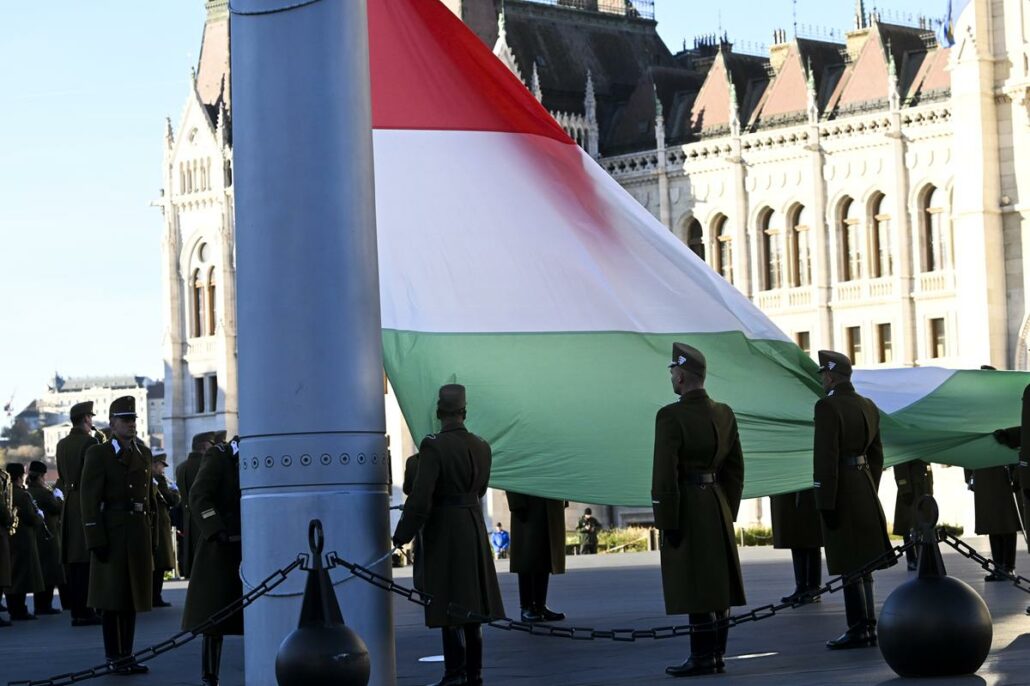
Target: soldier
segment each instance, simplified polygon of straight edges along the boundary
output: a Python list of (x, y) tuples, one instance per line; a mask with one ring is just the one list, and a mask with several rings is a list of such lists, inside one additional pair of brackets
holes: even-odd
[[(878, 485), (883, 467), (883, 455), (879, 427), (879, 410), (873, 402), (857, 394), (851, 382), (852, 367), (850, 359), (840, 353), (825, 350), (818, 353), (823, 387), (827, 394), (815, 404), (813, 465), (816, 504), (821, 516), (828, 571), (831, 575), (852, 572), (891, 550), (885, 517), (877, 495)], [(873, 579), (871, 573), (843, 588), (848, 629), (840, 637), (826, 642), (829, 649), (846, 649), (877, 645)]]
[[(974, 493), (975, 529), (976, 535), (988, 535), (992, 559), (1003, 569), (1011, 573), (1015, 570), (1017, 538), (1022, 526), (1014, 495), (1018, 489), (1013, 482), (1013, 466), (1002, 465), (975, 470), (965, 469), (965, 476), (968, 488)], [(1008, 577), (998, 572), (993, 572), (984, 576), (985, 582), (1005, 581)]]
[[(10, 536), (15, 526), (15, 516), (14, 511), (12, 485), (10, 477), (6, 470), (0, 470), (0, 593), (5, 593), (10, 589), (12, 582), (12, 575), (10, 541)], [(12, 625), (9, 621), (0, 618), (0, 627), (7, 627)], [(6, 609), (0, 605), (0, 610)]]
[(588, 507), (584, 509), (584, 514), (580, 517), (576, 528), (579, 533), (580, 541), (580, 554), (597, 554), (598, 534), (601, 528), (601, 523), (592, 514), (592, 509)]
[(154, 564), (152, 600), (153, 607), (168, 607), (172, 605), (161, 597), (165, 572), (175, 569), (175, 555), (172, 536), (170, 509), (179, 503), (180, 498), (179, 493), (173, 484), (169, 484), (164, 474), (167, 464), (163, 454), (155, 457), (152, 464), (153, 496), (152, 508), (154, 528), (152, 535), (154, 546)]
[[(744, 477), (744, 464), (735, 415), (729, 406), (711, 400), (704, 388), (707, 360), (697, 348), (681, 343), (673, 343), (670, 371), (672, 387), (679, 400), (660, 409), (656, 416), (652, 495), (655, 524), (662, 534), (660, 557), (666, 614), (688, 614), (691, 625), (708, 625), (726, 618), (730, 607), (746, 604), (733, 527), (741, 499)], [(728, 629), (725, 625), (690, 633), (690, 657), (681, 664), (665, 668), (666, 673), (677, 678), (723, 673)]]
[(65, 567), (66, 587), (71, 613), (72, 627), (98, 625), (101, 621), (94, 611), (87, 606), (87, 595), (89, 582), (90, 558), (82, 525), (82, 514), (80, 494), (81, 476), (85, 453), (89, 447), (99, 442), (92, 436), (94, 411), (93, 401), (75, 404), (71, 407), (70, 416), (73, 425), (69, 435), (59, 441), (56, 448), (56, 458), (58, 477), (56, 485), (64, 495), (60, 536), (62, 561)]
[(112, 402), (109, 411), (112, 433), (109, 441), (91, 447), (87, 450), (81, 478), (81, 505), (86, 544), (91, 554), (91, 569), (87, 605), (102, 612), (103, 637), (107, 663), (114, 673), (124, 675), (145, 673), (150, 669), (131, 658), (137, 612), (149, 611), (152, 606), (153, 552), (150, 508), (152, 483), (150, 450), (136, 438), (135, 398), (123, 395)]
[(819, 513), (816, 508), (814, 489), (799, 491), (771, 496), (771, 514), (774, 549), (791, 549), (795, 582), (795, 592), (781, 598), (782, 602), (807, 604), (821, 602), (821, 597), (806, 595), (822, 586), (822, 565), (821, 550), (823, 542)]
[[(902, 536), (906, 544), (914, 540), (915, 522), (915, 510), (921, 498), (925, 495), (933, 496), (933, 477), (930, 465), (922, 460), (913, 460), (906, 463), (895, 465), (893, 471), (897, 489), (893, 527), (892, 534)], [(906, 550), (907, 569), (912, 572), (918, 568), (917, 545)]]
[(182, 522), (183, 538), (180, 553), (180, 573), (185, 578), (189, 578), (198, 541), (198, 537), (194, 532), (199, 530), (199, 522), (192, 512), (189, 505), (190, 489), (199, 470), (202, 457), (214, 443), (212, 431), (193, 435), (191, 446), (191, 450), (186, 459), (178, 464), (175, 470), (175, 480), (178, 487), (182, 505)]
[(482, 686), (482, 635), (481, 624), (448, 614), (448, 606), (453, 603), (479, 615), (494, 618), (505, 616), (482, 511), (481, 499), (485, 494), (491, 470), (491, 450), (488, 444), (465, 428), (466, 406), (465, 387), (449, 383), (438, 390), (437, 417), (441, 423), (440, 433), (428, 435), (421, 443), (412, 490), (392, 538), (394, 545), (400, 548), (417, 536), (421, 541), (420, 552), (415, 559), (414, 579), (417, 589), (434, 596), (425, 611), (426, 626), (442, 629), (445, 675), (433, 686)]
[(11, 552), (13, 576), (11, 588), (6, 593), (11, 620), (37, 620), (36, 615), (29, 613), (26, 602), (27, 593), (43, 593), (45, 586), (37, 545), (37, 537), (36, 530), (44, 525), (42, 513), (38, 509), (25, 486), (25, 467), (19, 463), (7, 463), (6, 468), (12, 483), (12, 499), (17, 518), (17, 527), (11, 538)]
[(518, 574), (518, 580), (522, 622), (562, 621), (566, 614), (549, 609), (546, 604), (550, 574), (565, 574), (565, 529), (564, 510), (568, 502), (508, 491), (507, 499), (512, 516), (511, 522), (510, 571)]
[[(188, 630), (204, 622), (213, 614), (239, 599), (243, 593), (239, 570), (242, 557), (238, 437), (227, 443), (219, 443), (206, 451), (190, 491), (190, 509), (197, 514), (199, 523), (194, 532), (197, 542), (182, 620), (182, 629)], [(237, 611), (204, 633), (202, 653), (202, 683), (206, 686), (217, 686), (219, 682), (220, 662), (224, 635), (243, 635), (243, 612)]]
[(63, 499), (45, 484), (44, 479), (47, 469), (46, 463), (33, 460), (29, 465), (27, 490), (32, 497), (38, 510), (43, 513), (43, 526), (36, 528), (37, 544), (45, 586), (44, 590), (34, 595), (34, 611), (36, 615), (59, 615), (62, 611), (53, 607), (54, 588), (63, 587), (65, 580), (61, 559), (60, 543), (61, 515), (63, 507)]

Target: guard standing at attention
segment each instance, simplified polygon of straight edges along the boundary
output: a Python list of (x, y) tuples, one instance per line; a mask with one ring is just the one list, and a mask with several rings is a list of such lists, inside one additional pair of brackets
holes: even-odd
[(165, 572), (175, 569), (175, 554), (172, 539), (172, 530), (170, 509), (178, 504), (180, 499), (178, 490), (167, 481), (163, 471), (168, 467), (164, 454), (154, 457), (152, 464), (152, 520), (154, 527), (152, 535), (154, 547), (154, 563), (152, 601), (153, 607), (169, 607), (171, 604), (163, 599), (162, 592)]
[(183, 538), (180, 550), (180, 573), (185, 578), (189, 578), (198, 541), (199, 521), (191, 509), (189, 503), (191, 486), (195, 479), (200, 467), (202, 457), (214, 443), (214, 438), (211, 432), (204, 432), (193, 436), (191, 444), (191, 450), (186, 459), (178, 464), (175, 470), (175, 479), (182, 503), (182, 522)]
[(63, 500), (46, 485), (44, 479), (47, 469), (46, 464), (40, 461), (32, 461), (29, 466), (27, 490), (32, 497), (38, 510), (43, 513), (43, 525), (36, 529), (37, 544), (44, 581), (44, 590), (34, 594), (33, 610), (36, 615), (60, 615), (62, 610), (53, 607), (54, 588), (64, 587), (65, 577), (61, 562), (60, 535)]
[(771, 496), (771, 518), (774, 549), (791, 549), (795, 582), (795, 592), (781, 598), (782, 602), (806, 604), (821, 602), (820, 596), (807, 595), (822, 586), (822, 552), (823, 540), (819, 513), (816, 507), (814, 489), (799, 491)]
[(123, 396), (112, 401), (109, 412), (112, 434), (109, 441), (91, 447), (87, 450), (81, 478), (81, 504), (86, 543), (92, 557), (87, 605), (102, 612), (103, 637), (107, 663), (114, 673), (124, 675), (147, 673), (149, 668), (131, 659), (137, 612), (149, 611), (152, 606), (153, 556), (151, 514), (151, 452), (136, 436), (135, 397)]
[(565, 574), (565, 525), (564, 510), (568, 504), (564, 501), (507, 491), (508, 506), (512, 514), (510, 536), (510, 572), (518, 574), (518, 582), (522, 622), (549, 622), (565, 620), (565, 613), (549, 609), (546, 605), (550, 574)]
[(25, 469), (22, 463), (8, 463), (5, 468), (12, 481), (12, 497), (17, 523), (15, 531), (11, 538), (11, 552), (13, 576), (11, 588), (6, 592), (11, 620), (36, 620), (36, 615), (28, 612), (26, 600), (28, 593), (39, 593), (44, 591), (45, 586), (37, 544), (36, 530), (44, 526), (43, 517), (25, 486)]
[[(883, 454), (879, 426), (879, 410), (872, 401), (859, 395), (851, 383), (852, 365), (849, 357), (837, 352), (823, 350), (818, 353), (823, 388), (827, 394), (815, 404), (813, 465), (816, 503), (821, 515), (828, 571), (834, 575), (852, 572), (892, 549), (883, 512), (877, 492), (883, 466)], [(848, 629), (840, 637), (826, 642), (830, 649), (848, 649), (877, 645), (873, 579), (870, 573), (843, 588)], [(884, 566), (896, 564), (893, 560)]]
[(690, 633), (690, 656), (684, 663), (666, 668), (666, 673), (677, 678), (723, 673), (728, 627), (714, 624), (728, 616), (729, 608), (746, 604), (733, 526), (741, 501), (744, 479), (744, 463), (735, 415), (729, 406), (712, 400), (704, 389), (707, 368), (704, 355), (692, 346), (674, 342), (670, 367), (672, 387), (679, 400), (660, 409), (656, 417), (652, 496), (655, 524), (662, 534), (660, 554), (666, 614), (688, 614), (691, 625), (709, 625), (715, 628)]
[[(901, 535), (906, 544), (914, 540), (915, 523), (915, 511), (921, 498), (925, 495), (933, 496), (933, 476), (930, 464), (919, 459), (893, 466), (893, 472), (897, 489), (892, 534)], [(918, 568), (917, 545), (906, 549), (907, 570), (914, 571)]]
[(68, 435), (59, 441), (56, 448), (56, 461), (58, 473), (57, 487), (64, 495), (64, 501), (60, 534), (62, 561), (65, 567), (66, 587), (71, 613), (71, 623), (72, 627), (98, 625), (102, 621), (87, 604), (90, 569), (90, 556), (82, 524), (82, 512), (80, 495), (81, 477), (85, 454), (89, 447), (97, 444), (98, 440), (92, 434), (93, 430), (94, 404), (90, 401), (73, 405), (70, 410), (70, 419), (73, 425)]
[[(219, 443), (205, 452), (190, 492), (190, 507), (197, 515), (199, 526), (194, 532), (198, 540), (182, 618), (182, 630), (189, 630), (205, 621), (213, 614), (239, 599), (244, 594), (239, 569), (242, 558), (238, 437), (227, 443)], [(202, 683), (206, 686), (218, 686), (223, 639), (225, 635), (243, 635), (243, 611), (237, 611), (215, 626), (204, 632), (202, 651)]]
[[(12, 575), (10, 537), (15, 529), (16, 522), (13, 501), (12, 483), (7, 470), (0, 470), (0, 593), (5, 593), (9, 590), (12, 583)], [(0, 618), (0, 627), (7, 627), (12, 625), (9, 621)], [(0, 605), (0, 610), (5, 609)]]
[(414, 482), (392, 539), (395, 546), (402, 546), (417, 536), (422, 541), (414, 565), (415, 587), (433, 597), (425, 612), (426, 626), (442, 628), (445, 674), (434, 686), (482, 686), (482, 633), (480, 624), (448, 613), (448, 606), (454, 604), (479, 615), (493, 618), (504, 617), (504, 611), (481, 506), (481, 498), (485, 495), (491, 470), (491, 450), (489, 444), (465, 428), (466, 394), (464, 385), (450, 384), (440, 387), (436, 414), (441, 423), (440, 433), (425, 436), (420, 445)]
[[(964, 471), (968, 489), (974, 493), (975, 534), (989, 536), (991, 558), (1003, 569), (1011, 573), (1015, 570), (1017, 538), (1022, 526), (1015, 498), (1018, 488), (1014, 481), (1016, 465), (1002, 465), (993, 467)], [(984, 577), (986, 582), (1005, 581), (1007, 576), (993, 571)]]

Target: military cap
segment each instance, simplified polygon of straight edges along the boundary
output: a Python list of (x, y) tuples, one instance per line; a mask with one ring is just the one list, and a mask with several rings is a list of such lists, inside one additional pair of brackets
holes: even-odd
[(838, 352), (826, 350), (818, 350), (819, 371), (830, 371), (841, 376), (850, 377), (852, 373), (852, 364), (850, 359), (845, 355)]
[(132, 396), (122, 396), (111, 402), (109, 415), (112, 420), (117, 417), (127, 419), (135, 419), (137, 416), (135, 408), (135, 398)]
[(466, 408), (466, 390), (464, 386), (459, 384), (447, 384), (440, 387), (437, 407), (438, 411), (447, 413), (452, 412), (459, 412)]
[(227, 438), (227, 430), (219, 430), (221, 431), (211, 432), (211, 441), (216, 444), (222, 443), (226, 442)]
[(701, 351), (694, 347), (683, 343), (675, 342), (672, 348), (672, 360), (668, 368), (680, 367), (697, 375), (703, 378), (706, 376), (707, 365), (705, 357)]
[(7, 472), (12, 478), (16, 478), (25, 475), (25, 468), (23, 464), (15, 462), (12, 462), (7, 464), (5, 468)]
[(982, 370), (997, 371), (996, 367), (989, 365), (981, 365), (979, 370)]
[(200, 432), (202, 433), (195, 434), (192, 439), (191, 446), (193, 451), (200, 451), (201, 445), (206, 442), (209, 443), (216, 443), (214, 432)]
[(166, 453), (153, 453), (153, 462), (162, 464), (167, 467), (168, 463), (166, 459)]
[(47, 471), (47, 466), (44, 462), (34, 460), (30, 462), (28, 470), (30, 474), (45, 474)]
[(72, 405), (69, 413), (71, 421), (75, 423), (87, 415), (91, 416), (95, 415), (93, 407), (94, 405), (93, 401), (87, 401)]
[(584, 514), (587, 515), (592, 515), (592, 509), (588, 507), (586, 509), (585, 507)]

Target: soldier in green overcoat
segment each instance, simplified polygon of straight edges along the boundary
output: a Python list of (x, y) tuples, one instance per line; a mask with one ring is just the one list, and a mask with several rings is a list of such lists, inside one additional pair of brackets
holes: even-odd
[(189, 506), (190, 490), (199, 470), (202, 458), (207, 451), (214, 443), (214, 437), (212, 432), (203, 432), (193, 436), (191, 444), (191, 450), (186, 459), (178, 464), (175, 469), (175, 480), (180, 496), (183, 510), (182, 525), (183, 536), (180, 557), (180, 573), (185, 578), (189, 578), (199, 538), (195, 532), (199, 531), (199, 520)]
[(99, 625), (101, 620), (87, 604), (90, 567), (90, 556), (82, 524), (82, 512), (80, 494), (82, 469), (86, 450), (99, 442), (93, 435), (94, 403), (89, 401), (73, 405), (70, 410), (70, 418), (73, 425), (68, 435), (59, 441), (56, 448), (56, 459), (58, 475), (56, 486), (64, 495), (60, 536), (62, 561), (65, 567), (66, 585), (65, 591), (70, 605), (72, 627)]
[(417, 536), (421, 541), (415, 561), (415, 586), (433, 597), (425, 611), (426, 626), (442, 628), (445, 674), (435, 686), (482, 686), (482, 635), (480, 623), (448, 613), (451, 603), (482, 616), (493, 618), (504, 617), (504, 611), (481, 506), (481, 498), (485, 495), (491, 471), (491, 450), (489, 444), (465, 428), (466, 406), (465, 388), (457, 383), (440, 387), (437, 405), (437, 416), (441, 423), (441, 431), (424, 438), (420, 445), (414, 482), (392, 539), (395, 546), (403, 546)]
[(507, 491), (506, 495), (512, 516), (510, 535), (510, 572), (518, 574), (521, 617), (523, 622), (562, 621), (566, 614), (548, 608), (546, 603), (550, 574), (565, 574), (565, 525), (564, 510), (569, 504), (565, 501)]
[[(1016, 465), (1002, 465), (993, 467), (965, 471), (967, 486), (974, 494), (975, 534), (989, 536), (992, 559), (1001, 567), (1010, 572), (1015, 570), (1017, 539), (1022, 526), (1015, 498), (1018, 488), (1014, 478)], [(987, 582), (1007, 580), (1005, 575), (998, 573), (990, 573), (984, 577)]]
[(774, 548), (791, 550), (795, 580), (795, 591), (789, 595), (781, 598), (782, 602), (803, 603), (820, 602), (820, 597), (805, 595), (819, 588), (822, 583), (822, 568), (821, 549), (823, 542), (819, 513), (816, 508), (814, 489), (799, 491), (771, 496), (771, 517)]
[[(688, 614), (692, 625), (708, 624), (726, 618), (730, 607), (746, 603), (733, 526), (740, 504), (744, 480), (744, 463), (735, 415), (729, 406), (711, 400), (704, 388), (707, 367), (704, 355), (696, 347), (674, 342), (670, 370), (672, 388), (679, 400), (660, 409), (656, 417), (652, 486), (651, 493), (656, 527), (662, 531), (661, 556), (662, 583), (667, 614)], [(691, 635), (691, 654), (685, 662), (665, 669), (670, 676), (695, 676), (723, 672), (728, 630), (724, 625), (714, 630), (694, 631)]]
[[(813, 465), (816, 503), (821, 515), (828, 571), (834, 575), (855, 571), (892, 549), (885, 518), (877, 493), (883, 466), (883, 454), (879, 426), (879, 410), (872, 401), (857, 394), (851, 382), (852, 366), (848, 356), (832, 351), (818, 351), (824, 396), (815, 404)], [(846, 633), (826, 643), (831, 650), (876, 646), (874, 591), (871, 572), (843, 589), (848, 627)]]
[(59, 615), (62, 611), (53, 607), (54, 588), (63, 587), (65, 580), (61, 559), (60, 540), (61, 516), (63, 501), (45, 484), (46, 464), (40, 461), (32, 461), (29, 466), (27, 490), (32, 497), (39, 511), (43, 513), (43, 526), (36, 528), (37, 544), (44, 580), (44, 590), (34, 595), (34, 614), (39, 615)]
[[(915, 509), (924, 495), (933, 496), (933, 477), (931, 465), (918, 459), (893, 466), (893, 472), (897, 489), (892, 534), (903, 536), (904, 543), (913, 541), (916, 526)], [(906, 550), (907, 567), (910, 572), (916, 570), (918, 565), (917, 545)]]
[[(202, 623), (218, 611), (239, 599), (244, 594), (239, 572), (242, 555), (238, 438), (218, 443), (205, 452), (190, 491), (190, 505), (200, 524), (194, 532), (198, 540), (182, 618), (182, 629), (188, 630)], [(224, 635), (243, 635), (243, 611), (237, 611), (204, 633), (202, 652), (202, 683), (206, 686), (218, 686), (220, 662)]]
[(152, 608), (153, 555), (151, 513), (151, 452), (136, 436), (135, 398), (124, 395), (112, 401), (109, 412), (112, 434), (110, 441), (89, 447), (82, 472), (81, 495), (82, 518), (87, 546), (91, 553), (91, 570), (87, 605), (102, 612), (105, 655), (113, 671), (119, 674), (137, 674), (149, 671), (148, 667), (131, 659), (137, 612), (148, 611)]
[(25, 486), (25, 467), (19, 463), (7, 463), (6, 469), (11, 479), (13, 504), (17, 520), (17, 527), (11, 539), (12, 577), (12, 585), (6, 594), (8, 601), (8, 609), (12, 620), (33, 620), (37, 617), (28, 611), (26, 600), (27, 594), (41, 592), (45, 589), (45, 585), (38, 551), (36, 531), (44, 526), (43, 517)]
[[(10, 536), (15, 524), (13, 500), (13, 488), (9, 474), (6, 470), (0, 470), (0, 593), (6, 593), (12, 583), (12, 575), (10, 541)], [(12, 626), (9, 621), (0, 618), (0, 627)]]
[(172, 530), (170, 509), (179, 503), (180, 498), (178, 490), (168, 482), (164, 474), (167, 464), (163, 454), (155, 457), (152, 463), (152, 520), (154, 527), (152, 535), (154, 550), (154, 565), (152, 595), (152, 603), (154, 607), (167, 607), (171, 605), (162, 596), (164, 574), (175, 568), (175, 552), (172, 539)]

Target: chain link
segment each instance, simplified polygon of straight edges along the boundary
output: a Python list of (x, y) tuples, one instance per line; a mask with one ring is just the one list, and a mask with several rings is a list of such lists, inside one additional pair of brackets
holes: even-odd
[(1002, 576), (1010, 580), (1015, 587), (1030, 594), (1030, 579), (1000, 567), (991, 559), (981, 554), (971, 546), (955, 536), (941, 529), (938, 533), (938, 540), (945, 543), (957, 551), (960, 555), (976, 562), (986, 571)]
[[(538, 623), (521, 622), (507, 617), (493, 619), (452, 603), (447, 610), (450, 616), (487, 625), (500, 630), (526, 633), (530, 635), (563, 638), (574, 640), (609, 640), (619, 642), (633, 642), (646, 639), (659, 640), (690, 635), (695, 632), (734, 627), (746, 623), (764, 620), (788, 609), (792, 609), (826, 593), (834, 593), (861, 577), (894, 562), (917, 543), (914, 541), (895, 547), (856, 570), (836, 577), (817, 589), (805, 593), (796, 601), (761, 606), (744, 613), (706, 623), (665, 626), (643, 629), (622, 628), (604, 630), (582, 627), (556, 626)], [(388, 592), (398, 595), (422, 607), (427, 607), (432, 600), (432, 595), (416, 589), (403, 586), (366, 568), (341, 558), (335, 552), (328, 554), (332, 563), (347, 568), (352, 575)]]
[[(303, 596), (304, 591), (276, 593), (267, 592), (268, 597), (281, 598)], [(390, 557), (393, 553), (393, 548), (385, 554), (370, 563), (365, 567), (374, 568)], [(245, 577), (241, 563), (239, 569), (239, 576), (244, 586), (249, 589), (254, 588)], [(354, 578), (353, 573), (348, 575), (331, 583), (334, 588)], [(308, 555), (302, 553), (299, 557), (303, 559), (302, 570), (307, 571), (310, 569)], [(325, 565), (327, 569), (332, 569), (336, 566), (326, 555)]]

